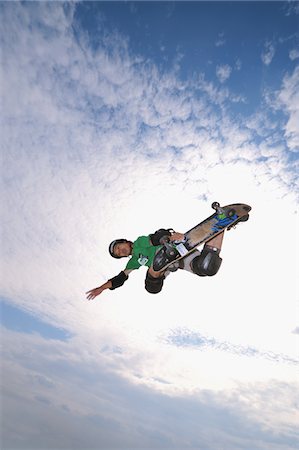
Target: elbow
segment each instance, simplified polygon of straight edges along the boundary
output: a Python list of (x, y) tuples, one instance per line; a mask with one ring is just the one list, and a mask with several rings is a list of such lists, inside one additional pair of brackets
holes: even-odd
[(108, 280), (110, 281), (112, 286), (108, 289), (113, 290), (120, 287), (127, 281), (128, 277), (124, 271), (121, 271), (118, 275)]

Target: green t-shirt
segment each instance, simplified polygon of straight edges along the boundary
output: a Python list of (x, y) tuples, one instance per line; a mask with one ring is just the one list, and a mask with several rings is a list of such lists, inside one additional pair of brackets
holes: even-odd
[(137, 240), (133, 242), (132, 255), (126, 266), (126, 269), (131, 270), (138, 269), (142, 266), (146, 266), (150, 267), (152, 265), (154, 257), (156, 253), (162, 246), (152, 246), (149, 236), (140, 236)]

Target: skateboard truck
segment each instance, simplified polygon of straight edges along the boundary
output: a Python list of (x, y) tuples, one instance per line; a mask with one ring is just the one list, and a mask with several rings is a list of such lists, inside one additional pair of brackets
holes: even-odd
[(225, 214), (225, 212), (224, 208), (220, 207), (220, 204), (217, 202), (213, 202), (211, 206), (217, 213), (218, 215), (223, 214)]
[(165, 252), (167, 256), (171, 258), (175, 256), (176, 256), (177, 252), (175, 248), (169, 241), (169, 237), (168, 236), (164, 236), (160, 241), (163, 246), (164, 244), (164, 246), (166, 250)]
[(232, 225), (227, 228), (228, 232), (231, 228), (234, 228), (235, 229), (238, 223), (247, 221), (249, 219), (249, 215), (248, 214), (244, 216), (242, 216)]
[(235, 211), (234, 209), (222, 208), (218, 202), (213, 202), (211, 206), (216, 212), (219, 218), (223, 219), (226, 218), (230, 218), (234, 216), (235, 215)]

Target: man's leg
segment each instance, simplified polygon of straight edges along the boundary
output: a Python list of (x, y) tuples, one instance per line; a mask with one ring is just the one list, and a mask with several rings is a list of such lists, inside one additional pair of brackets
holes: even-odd
[(162, 272), (158, 272), (154, 271), (152, 267), (150, 267), (147, 272), (145, 282), (145, 289), (150, 293), (154, 293), (152, 294), (159, 293), (162, 289), (165, 277), (164, 273)]
[[(222, 260), (219, 256), (223, 240), (224, 232), (223, 232), (213, 238), (205, 244), (202, 251), (194, 250), (190, 255), (173, 264), (179, 263), (179, 268), (201, 276), (205, 276), (207, 275), (211, 276), (217, 273), (221, 264)], [(151, 293), (159, 293), (162, 289), (165, 277), (168, 276), (171, 270), (162, 271), (158, 272), (154, 271), (152, 267), (150, 267), (147, 272), (145, 283), (145, 289)]]
[(213, 238), (205, 244), (201, 252), (196, 249), (191, 254), (179, 261), (180, 263), (180, 269), (186, 270), (194, 274), (201, 276), (211, 276), (215, 275), (218, 271), (220, 267), (222, 260), (219, 255), (222, 245), (223, 240), (224, 232), (220, 233), (220, 234)]
[(219, 254), (222, 247), (223, 239), (224, 235), (224, 231), (218, 234), (218, 235), (207, 242), (205, 243), (204, 248), (210, 248), (217, 252), (219, 256)]

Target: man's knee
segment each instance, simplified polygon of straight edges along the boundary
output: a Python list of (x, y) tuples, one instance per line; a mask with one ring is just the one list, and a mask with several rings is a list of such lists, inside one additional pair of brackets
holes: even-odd
[(222, 262), (222, 258), (218, 254), (218, 253), (213, 250), (208, 248), (204, 248), (201, 254), (193, 259), (191, 263), (191, 267), (194, 273), (200, 276), (211, 276), (215, 275), (218, 271), (220, 267)]
[(148, 271), (146, 275), (145, 284), (145, 288), (149, 293), (153, 293), (154, 294), (159, 293), (162, 289), (165, 277), (163, 274), (161, 277), (153, 277)]

